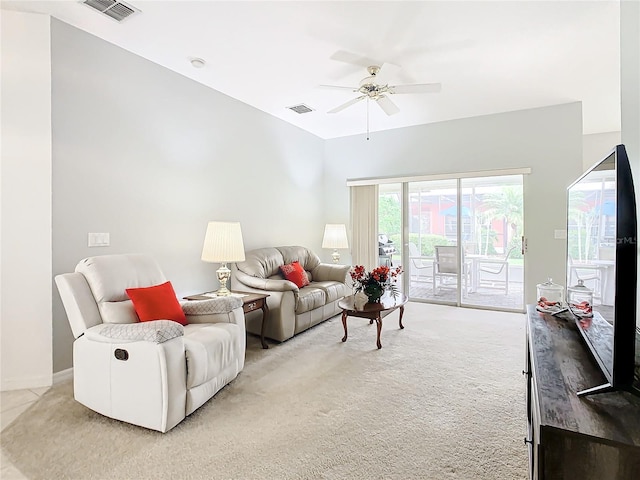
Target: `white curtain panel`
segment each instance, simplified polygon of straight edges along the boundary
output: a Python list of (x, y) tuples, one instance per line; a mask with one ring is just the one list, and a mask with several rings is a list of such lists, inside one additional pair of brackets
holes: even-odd
[(375, 267), (379, 264), (378, 255), (378, 185), (368, 185), (364, 186), (351, 186), (351, 215), (352, 237), (352, 259), (354, 265), (363, 265), (368, 271)]

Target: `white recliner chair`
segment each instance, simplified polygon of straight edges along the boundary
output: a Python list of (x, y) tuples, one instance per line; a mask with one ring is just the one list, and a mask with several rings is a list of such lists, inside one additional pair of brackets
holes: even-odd
[(57, 275), (55, 280), (75, 338), (73, 352), (74, 398), (87, 407), (108, 417), (162, 432), (168, 431), (201, 406), (238, 375), (244, 367), (246, 342), (245, 321), (241, 300), (236, 297), (222, 297), (203, 301), (181, 302), (188, 324), (184, 325), (171, 320), (157, 320), (140, 322), (125, 289), (155, 286), (164, 283), (166, 279), (156, 261), (147, 254), (94, 256), (80, 261), (73, 273)]

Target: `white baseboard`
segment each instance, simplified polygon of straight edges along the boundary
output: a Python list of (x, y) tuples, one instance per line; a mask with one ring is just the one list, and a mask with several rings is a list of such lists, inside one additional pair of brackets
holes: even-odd
[(35, 389), (45, 387), (50, 387), (73, 378), (73, 368), (67, 368), (69, 369), (54, 373), (53, 376), (42, 376), (14, 379), (2, 379), (0, 386), (0, 391), (6, 391), (28, 389)]
[(73, 378), (73, 369), (72, 367), (65, 370), (57, 372), (53, 374), (53, 384), (55, 385), (65, 381)]
[(3, 378), (0, 384), (0, 390), (3, 391), (30, 389), (46, 387), (50, 387), (52, 384), (52, 378), (50, 374), (45, 376), (24, 377), (18, 378)]

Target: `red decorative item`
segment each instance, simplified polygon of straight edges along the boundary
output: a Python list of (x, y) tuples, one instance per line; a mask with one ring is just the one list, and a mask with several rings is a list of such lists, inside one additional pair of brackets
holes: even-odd
[(187, 326), (188, 322), (170, 281), (159, 285), (148, 287), (126, 289), (126, 293), (132, 301), (136, 313), (141, 322), (156, 320), (171, 320)]
[(296, 284), (300, 288), (304, 287), (310, 283), (306, 272), (297, 260), (291, 263), (281, 266), (280, 269), (285, 278), (290, 281)]

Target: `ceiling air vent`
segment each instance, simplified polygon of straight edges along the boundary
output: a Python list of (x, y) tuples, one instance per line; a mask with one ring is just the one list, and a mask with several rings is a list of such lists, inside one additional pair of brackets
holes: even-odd
[(300, 104), (298, 105), (287, 107), (287, 108), (299, 114), (308, 113), (313, 111), (315, 110), (311, 108), (304, 104)]
[(111, 0), (83, 0), (80, 2), (86, 5), (115, 20), (120, 22), (134, 14), (140, 11), (131, 6), (119, 1)]

